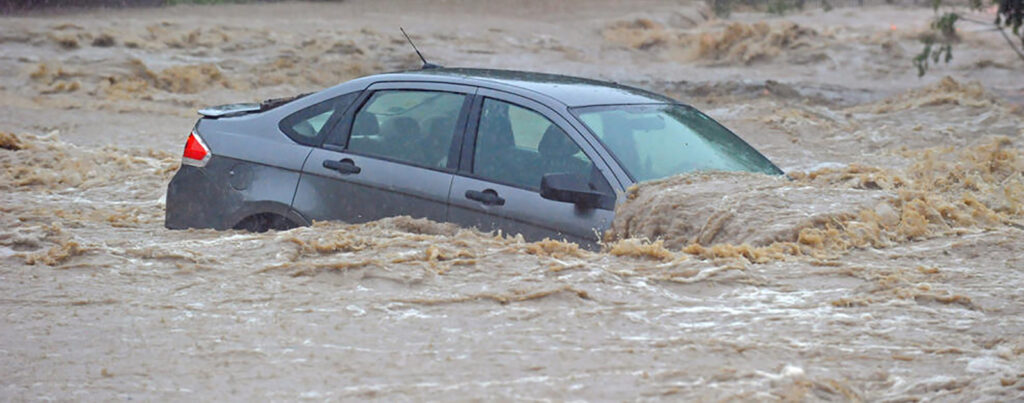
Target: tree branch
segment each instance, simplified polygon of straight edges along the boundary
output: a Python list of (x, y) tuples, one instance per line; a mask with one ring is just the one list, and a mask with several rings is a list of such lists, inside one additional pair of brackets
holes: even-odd
[(1024, 61), (1024, 52), (1017, 48), (1011, 39), (1006, 33), (1005, 30), (1000, 27), (999, 32), (1007, 42), (1010, 47), (1015, 51), (1022, 61)]
[(992, 26), (996, 27), (994, 29), (999, 31), (1002, 36), (1006, 41), (1008, 45), (1018, 56), (1024, 62), (1024, 52), (1017, 47), (1012, 40), (1007, 34), (1002, 26), (995, 24), (991, 22), (987, 22), (974, 19), (960, 15), (959, 18), (966, 21), (984, 25)]

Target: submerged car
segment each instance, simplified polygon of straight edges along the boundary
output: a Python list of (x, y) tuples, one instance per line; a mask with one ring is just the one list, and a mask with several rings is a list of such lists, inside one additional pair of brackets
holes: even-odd
[(612, 221), (623, 190), (635, 183), (698, 170), (741, 171), (782, 174), (774, 164), (729, 130), (696, 109), (665, 96), (617, 84), (567, 76), (503, 70), (437, 68), (367, 76), (313, 94), (255, 104), (225, 105), (204, 110), (186, 142), (182, 165), (167, 187), (165, 226), (172, 229), (195, 228), (266, 230), (308, 225), (314, 220), (339, 220), (356, 223), (403, 215), (525, 236), (528, 241), (551, 237), (593, 246)]

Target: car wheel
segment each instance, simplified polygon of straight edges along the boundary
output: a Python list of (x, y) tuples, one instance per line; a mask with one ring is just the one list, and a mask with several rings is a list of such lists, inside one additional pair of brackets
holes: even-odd
[(244, 219), (235, 225), (234, 229), (239, 230), (243, 230), (253, 232), (265, 232), (269, 230), (286, 230), (299, 226), (284, 217), (273, 213), (263, 213), (250, 216)]

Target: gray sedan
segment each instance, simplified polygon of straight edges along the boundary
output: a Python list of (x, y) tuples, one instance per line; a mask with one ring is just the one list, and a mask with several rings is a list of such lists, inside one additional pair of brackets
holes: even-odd
[(255, 104), (226, 105), (205, 110), (186, 141), (182, 166), (168, 185), (165, 225), (169, 228), (230, 228), (260, 231), (308, 225), (314, 220), (342, 220), (353, 224), (393, 216), (406, 215), (524, 236), (528, 240), (547, 238), (563, 239), (592, 247), (611, 222), (622, 192), (634, 183), (700, 170), (743, 171), (782, 174), (776, 166), (740, 138), (698, 110), (667, 97), (618, 84), (565, 76), (513, 71), (437, 68), (362, 77), (313, 94)]

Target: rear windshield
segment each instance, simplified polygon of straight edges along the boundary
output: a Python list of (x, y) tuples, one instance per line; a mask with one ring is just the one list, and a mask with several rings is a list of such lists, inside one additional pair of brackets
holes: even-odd
[(641, 182), (694, 171), (743, 171), (770, 174), (783, 174), (780, 170), (764, 156), (730, 131), (709, 117), (689, 106), (674, 104), (650, 104), (646, 105), (618, 105), (575, 108), (574, 113), (600, 140), (636, 182)]

